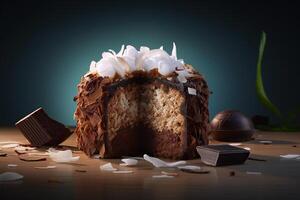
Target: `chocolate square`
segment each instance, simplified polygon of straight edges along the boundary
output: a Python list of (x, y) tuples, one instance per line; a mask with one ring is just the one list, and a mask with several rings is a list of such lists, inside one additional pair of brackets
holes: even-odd
[(50, 118), (42, 108), (40, 108), (26, 116), (20, 120), (15, 124), (17, 128), (21, 131), (28, 141), (34, 146), (54, 146), (58, 145), (68, 138), (72, 133), (72, 132), (61, 123), (54, 120)]

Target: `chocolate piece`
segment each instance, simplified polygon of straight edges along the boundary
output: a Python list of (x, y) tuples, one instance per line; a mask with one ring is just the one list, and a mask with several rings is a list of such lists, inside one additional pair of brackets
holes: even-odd
[(222, 112), (221, 112), (216, 115), (211, 122), (211, 133), (214, 139), (222, 141), (232, 142), (245, 141), (251, 140), (252, 136), (255, 131), (254, 127), (251, 121), (244, 115), (241, 112), (232, 110), (227, 110)]
[(197, 152), (199, 153), (202, 162), (208, 165), (215, 166), (231, 165), (240, 164), (244, 163), (248, 157), (250, 153), (249, 151), (242, 148), (237, 147), (229, 145), (206, 145), (202, 146), (197, 146)]
[(65, 140), (72, 134), (69, 129), (68, 129), (62, 124), (50, 118), (41, 107), (19, 121), (15, 124), (17, 128), (21, 131), (26, 138), (31, 144), (33, 146), (54, 146), (58, 145)]

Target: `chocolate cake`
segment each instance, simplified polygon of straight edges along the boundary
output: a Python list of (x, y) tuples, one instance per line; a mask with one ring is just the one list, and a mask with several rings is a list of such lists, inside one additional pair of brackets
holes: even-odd
[(92, 62), (88, 73), (82, 77), (78, 87), (78, 94), (74, 99), (78, 104), (74, 115), (77, 125), (75, 132), (77, 136), (78, 147), (90, 156), (97, 154), (102, 158), (119, 158), (123, 156), (138, 156), (145, 153), (162, 158), (179, 159), (189, 159), (197, 156), (195, 146), (208, 144), (207, 134), (209, 126), (208, 98), (209, 94), (208, 86), (203, 76), (190, 65), (184, 63), (183, 60), (177, 59), (175, 43), (171, 56), (161, 48), (151, 50), (146, 47), (141, 47), (139, 51), (129, 45), (124, 48), (117, 54), (111, 50), (102, 54), (102, 59), (98, 62)]

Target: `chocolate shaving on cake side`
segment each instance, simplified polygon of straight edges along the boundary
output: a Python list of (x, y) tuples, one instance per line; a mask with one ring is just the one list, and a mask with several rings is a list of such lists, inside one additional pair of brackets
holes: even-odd
[[(157, 157), (175, 159), (189, 159), (197, 157), (196, 146), (208, 144), (209, 118), (208, 104), (209, 90), (206, 82), (202, 75), (195, 70), (191, 65), (184, 64), (175, 67), (173, 71), (162, 67), (154, 67), (151, 69), (137, 65), (136, 69), (129, 69), (133, 65), (125, 64), (125, 73), (118, 71), (122, 66), (113, 73), (106, 75), (102, 75), (102, 60), (82, 78), (78, 86), (78, 94), (74, 99), (77, 103), (77, 107), (74, 115), (77, 125), (75, 132), (77, 136), (78, 147), (90, 156), (97, 154), (102, 158), (119, 158), (123, 156), (138, 156), (146, 153)], [(116, 65), (113, 59), (123, 64), (125, 60), (130, 61), (126, 55), (126, 50), (133, 47), (128, 45), (125, 50), (123, 48), (118, 54), (112, 53), (112, 55), (103, 55), (104, 59), (109, 60)], [(147, 61), (147, 55), (151, 56), (165, 56), (166, 52), (160, 49), (152, 50), (146, 49), (146, 53), (142, 53), (142, 47), (136, 59), (135, 64), (139, 61), (140, 57)], [(174, 54), (174, 47), (170, 60), (178, 63), (176, 53), (176, 45)], [(188, 88), (196, 89), (196, 93), (190, 94)], [(185, 77), (181, 76), (181, 70), (189, 74)], [(106, 62), (107, 68), (110, 68), (110, 62)], [(165, 74), (162, 70), (171, 71)]]

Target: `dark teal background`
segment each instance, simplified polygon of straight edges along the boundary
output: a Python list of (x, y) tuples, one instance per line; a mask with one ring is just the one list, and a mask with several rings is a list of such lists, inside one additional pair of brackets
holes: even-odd
[(178, 2), (174, 1), (165, 2), (161, 1), (109, 1), (103, 2), (55, 1), (39, 3), (35, 2), (18, 3), (4, 0), (1, 4), (1, 86), (0, 125), (11, 126), (21, 117), (39, 107), (43, 107), (52, 117), (68, 125), (75, 124), (73, 117), (75, 106), (73, 99), (77, 92), (76, 86), (82, 76), (88, 71), (90, 62), (94, 60), (99, 61), (102, 52), (111, 49), (118, 51), (122, 44), (130, 44), (137, 47), (144, 45), (154, 48), (159, 48), (162, 44), (170, 53), (173, 41), (177, 43), (178, 57), (197, 68), (206, 78), (210, 88), (213, 93), (210, 98), (210, 108), (211, 116), (225, 109), (238, 109), (250, 116), (257, 114), (269, 114), (258, 102), (255, 91), (255, 79), (256, 63), (260, 34), (263, 29), (267, 32), (267, 45), (263, 68), (263, 75), (266, 90), (270, 97), (284, 112), (300, 105), (299, 96), (299, 44), (298, 15), (297, 6), (290, 2), (282, 4), (273, 4), (261, 2), (256, 3), (243, 1), (239, 2), (191, 1)]

